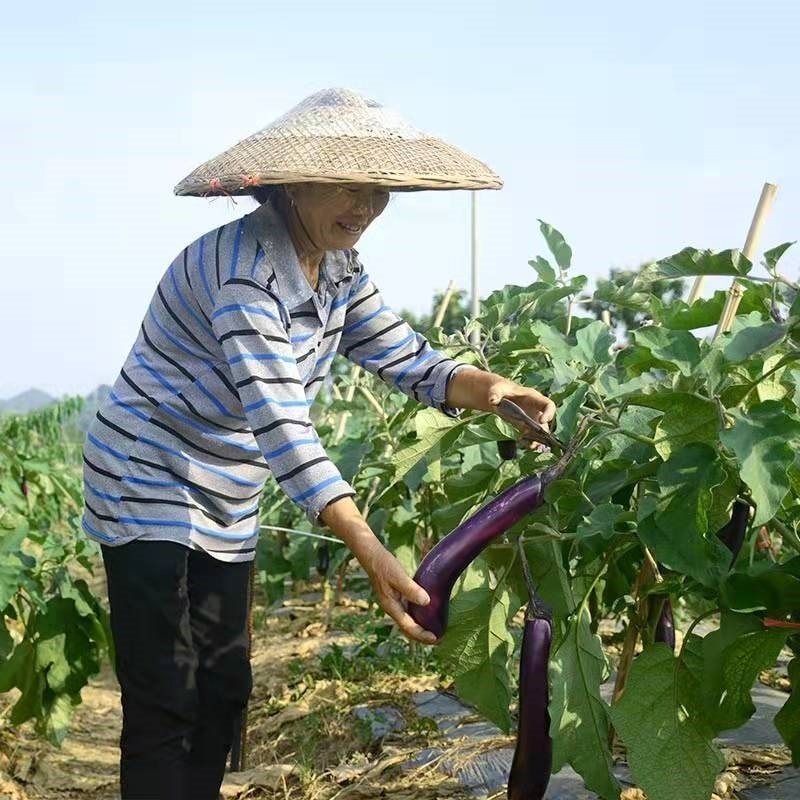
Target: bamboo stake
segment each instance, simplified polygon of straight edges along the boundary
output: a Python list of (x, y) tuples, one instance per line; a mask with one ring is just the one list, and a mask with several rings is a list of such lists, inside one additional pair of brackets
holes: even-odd
[[(751, 263), (754, 259), (764, 222), (773, 204), (778, 187), (774, 184), (765, 183), (762, 190), (747, 236), (742, 253)], [(713, 338), (716, 340), (721, 334), (729, 331), (735, 318), (744, 289), (735, 277), (728, 292), (728, 297)]]
[[(353, 365), (350, 374), (350, 384), (348, 387), (345, 398), (348, 403), (352, 402), (354, 398), (357, 385), (357, 381), (359, 366)], [(334, 437), (334, 445), (340, 441), (344, 434), (347, 422), (350, 415), (350, 411), (344, 410), (340, 418)]]
[(439, 327), (441, 324), (452, 296), (455, 289), (455, 282), (451, 279), (440, 303), (440, 305), (433, 320), (432, 327)]
[(601, 321), (609, 327), (611, 327), (611, 320), (610, 311), (607, 309), (603, 309), (601, 312)]

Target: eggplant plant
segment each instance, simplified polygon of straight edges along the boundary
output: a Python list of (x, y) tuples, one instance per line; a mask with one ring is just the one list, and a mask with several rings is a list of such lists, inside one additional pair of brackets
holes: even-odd
[[(749, 278), (754, 267), (739, 251), (684, 250), (647, 266), (625, 283), (603, 284), (591, 302), (638, 312), (644, 324), (629, 330), (612, 330), (601, 321), (578, 314), (588, 280), (571, 274), (571, 250), (558, 230), (540, 224), (551, 255), (530, 262), (538, 277), (528, 286), (506, 286), (483, 301), (480, 317), (455, 334), (429, 333), (437, 348), (542, 391), (557, 401), (559, 437), (571, 441), (582, 419), (588, 421), (587, 437), (568, 465), (544, 483), (540, 478), (558, 463), (559, 453), (526, 451), (513, 460), (507, 442), (518, 434), (505, 420), (487, 414), (465, 414), (456, 419), (406, 405), (385, 441), (392, 455), (370, 464), (385, 486), (370, 507), (390, 546), (438, 592), (429, 623), (442, 637), (438, 647), (461, 697), (506, 731), (511, 731), (512, 657), (521, 635), (514, 621), (527, 595), (522, 564), (528, 564), (539, 593), (553, 613), (549, 676), (553, 772), (569, 763), (604, 800), (620, 796), (610, 741), (621, 743), (634, 778), (652, 800), (707, 800), (724, 762), (715, 737), (746, 722), (755, 710), (749, 693), (761, 670), (772, 667), (784, 647), (795, 656), (789, 668), (793, 689), (774, 724), (800, 764), (800, 418), (800, 308), (796, 285), (777, 271), (788, 244), (764, 253), (770, 280)], [(744, 292), (730, 331), (714, 339), (708, 334), (720, 317), (727, 297), (723, 290), (690, 305), (678, 299), (666, 304), (654, 285), (710, 274), (737, 281)], [(611, 672), (597, 627), (602, 618), (617, 618), (642, 647), (612, 705), (599, 691)], [(649, 634), (638, 623), (631, 596), (661, 597), (665, 614)], [(517, 512), (487, 520), (481, 515), (518, 496)], [(759, 544), (766, 528), (770, 547)]]

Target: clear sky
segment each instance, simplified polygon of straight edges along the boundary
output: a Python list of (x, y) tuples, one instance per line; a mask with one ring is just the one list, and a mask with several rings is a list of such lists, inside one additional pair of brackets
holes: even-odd
[[(90, 392), (98, 383), (113, 381), (132, 344), (158, 278), (184, 245), (212, 227), (252, 209), (252, 202), (173, 197), (172, 187), (198, 164), (272, 121), (306, 96), (329, 85), (352, 88), (395, 108), (423, 129), (443, 137), (488, 163), (506, 182), (504, 190), (479, 195), (481, 291), (533, 279), (527, 260), (544, 249), (534, 221), (540, 216), (560, 228), (574, 247), (576, 270), (593, 277), (692, 245), (716, 248), (741, 246), (764, 180), (779, 184), (778, 199), (764, 231), (763, 247), (800, 237), (800, 5), (789, 0), (719, 0), (524, 2), (327, 1), (61, 2), (14, 3), (4, 9), (0, 38), (0, 141), (3, 145), (0, 232), (3, 253), (0, 298), (0, 399), (34, 386), (58, 395)], [(358, 246), (364, 261), (393, 307), (423, 310), (452, 277), (464, 288), (469, 280), (469, 196), (464, 192), (399, 195)], [(800, 254), (787, 256), (786, 271), (797, 276)]]

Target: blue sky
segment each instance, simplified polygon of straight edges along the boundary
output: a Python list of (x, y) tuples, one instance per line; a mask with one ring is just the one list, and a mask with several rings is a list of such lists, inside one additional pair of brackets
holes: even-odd
[[(479, 195), (481, 289), (533, 279), (527, 260), (543, 250), (535, 219), (544, 217), (562, 230), (575, 250), (575, 271), (594, 277), (676, 251), (686, 245), (720, 248), (741, 246), (764, 180), (779, 184), (778, 198), (764, 231), (763, 248), (800, 237), (800, 59), (796, 44), (800, 7), (785, 0), (646, 3), (442, 2), (183, 2), (51, 2), (6, 8), (0, 38), (0, 138), (4, 145), (0, 230), (4, 249), (0, 298), (0, 399), (35, 385), (54, 394), (82, 393), (116, 378), (159, 277), (177, 252), (200, 233), (252, 209), (251, 202), (173, 197), (172, 186), (196, 165), (267, 124), (309, 94), (328, 86), (348, 86), (397, 109), (419, 127), (447, 139), (485, 161), (506, 180), (504, 190)], [(453, 279), (464, 288), (469, 278), (469, 196), (464, 192), (399, 195), (358, 246), (367, 267), (394, 308), (428, 309), (431, 295)], [(786, 256), (786, 271), (796, 276), (800, 256)]]

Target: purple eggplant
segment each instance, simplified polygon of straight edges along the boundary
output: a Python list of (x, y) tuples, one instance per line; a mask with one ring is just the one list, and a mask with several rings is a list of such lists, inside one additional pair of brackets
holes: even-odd
[(427, 607), (409, 603), (409, 614), (420, 626), (441, 638), (447, 626), (450, 594), (457, 579), (471, 562), (493, 541), (507, 531), (527, 514), (542, 505), (546, 487), (563, 473), (576, 451), (583, 437), (579, 433), (556, 462), (540, 474), (525, 478), (495, 497), (436, 544), (424, 558), (413, 579), (428, 592), (431, 601)]
[(516, 747), (508, 782), (507, 794), (508, 800), (543, 800), (549, 781), (552, 765), (552, 741), (550, 737), (548, 666), (552, 635), (552, 622), (546, 617), (528, 617), (525, 622), (520, 661), (519, 698), (519, 714)]
[(676, 644), (672, 604), (669, 596), (665, 596), (660, 615), (655, 630), (655, 641), (665, 643), (674, 653)]
[(516, 457), (517, 446), (515, 440), (498, 440), (497, 445), (498, 453), (503, 460), (514, 460)]
[(730, 520), (717, 534), (720, 539), (728, 548), (732, 552), (731, 569), (737, 559), (746, 535), (749, 523), (749, 518), (750, 506), (744, 501), (737, 498), (733, 506)]
[(427, 591), (431, 600), (427, 606), (409, 605), (409, 613), (416, 622), (439, 638), (443, 635), (447, 625), (450, 593), (456, 581), (463, 571), (490, 543), (512, 527), (526, 514), (542, 504), (544, 484), (540, 476), (536, 475), (524, 479), (501, 493), (436, 544), (424, 558), (414, 577), (415, 581)]

